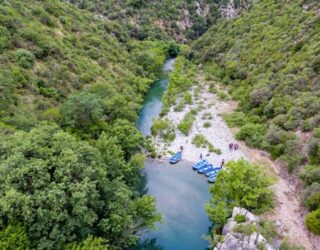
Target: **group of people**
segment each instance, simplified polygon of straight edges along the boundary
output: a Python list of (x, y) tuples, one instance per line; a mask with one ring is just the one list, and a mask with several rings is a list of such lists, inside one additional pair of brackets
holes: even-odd
[(229, 149), (230, 151), (234, 150), (238, 150), (239, 149), (239, 145), (235, 143), (230, 143), (229, 145)]
[[(235, 150), (235, 151), (239, 149), (239, 144), (233, 143), (229, 143), (229, 149), (230, 151)], [(222, 159), (220, 167), (223, 168), (224, 164), (225, 164), (225, 160), (223, 159)], [(200, 155), (200, 160), (204, 159), (203, 158), (202, 152)], [(184, 147), (183, 149), (183, 146), (180, 146), (181, 151), (183, 151)]]

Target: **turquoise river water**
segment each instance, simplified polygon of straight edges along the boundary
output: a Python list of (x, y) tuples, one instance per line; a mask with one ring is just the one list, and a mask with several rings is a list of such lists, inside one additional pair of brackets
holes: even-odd
[[(194, 172), (191, 167), (192, 163), (182, 161), (175, 165), (171, 165), (167, 162), (148, 159), (144, 171), (146, 182), (146, 192), (157, 198), (157, 208), (163, 217), (163, 222), (158, 224), (156, 230), (143, 233), (141, 237), (141, 242), (137, 249), (162, 250), (202, 250), (207, 249), (208, 242), (202, 238), (209, 233), (210, 222), (204, 209), (204, 204), (210, 199), (209, 188), (206, 178)], [(159, 80), (154, 83), (146, 97), (139, 118), (137, 126), (140, 131), (146, 135), (151, 135), (152, 118), (158, 118), (162, 107), (161, 99), (169, 81), (169, 72), (173, 69), (174, 59), (168, 59), (163, 67), (162, 74)]]

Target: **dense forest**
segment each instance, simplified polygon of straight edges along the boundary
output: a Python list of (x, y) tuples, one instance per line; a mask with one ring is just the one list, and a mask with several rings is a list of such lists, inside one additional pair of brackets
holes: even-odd
[(180, 42), (187, 42), (195, 39), (202, 35), (207, 29), (221, 17), (221, 13), (220, 8), (232, 2), (232, 6), (240, 11), (248, 9), (251, 5), (251, 0), (238, 0), (234, 1), (226, 0), (217, 0), (211, 1), (205, 0), (171, 1), (167, 0), (163, 1), (156, 0), (152, 1), (136, 0), (70, 0), (68, 1), (75, 4), (80, 8), (87, 9), (92, 12), (100, 14), (100, 17), (115, 21), (121, 24), (124, 29), (129, 36), (141, 40), (146, 39), (157, 39), (166, 40), (174, 39)]
[(153, 197), (140, 195), (136, 188), (140, 179), (140, 169), (143, 165), (145, 157), (140, 153), (142, 148), (148, 148), (149, 144), (135, 127), (137, 114), (145, 93), (155, 78), (165, 59), (177, 49), (173, 44), (161, 42), (136, 42), (125, 36), (120, 26), (115, 23), (95, 19), (94, 15), (62, 1), (12, 1), (1, 1), (0, 10), (1, 35), (0, 44), (0, 94), (1, 159), (0, 168), (1, 175), (0, 194), (0, 249), (63, 249), (70, 243), (70, 248), (89, 237), (87, 244), (104, 244), (103, 239), (107, 240), (109, 246), (115, 249), (122, 248), (135, 242), (137, 230), (147, 227), (152, 227), (154, 222), (160, 220), (160, 215), (156, 212)]
[[(269, 151), (273, 159), (281, 161), (289, 171), (300, 176), (304, 185), (303, 202), (309, 212), (305, 220), (310, 231), (320, 234), (320, 26), (319, 3), (315, 0), (272, 1), (220, 0), (210, 1), (76, 0), (27, 0), (0, 0), (0, 249), (66, 249), (70, 250), (109, 249), (125, 249), (138, 241), (137, 233), (146, 228), (151, 228), (162, 219), (156, 209), (155, 198), (140, 192), (141, 172), (148, 152), (154, 155), (153, 144), (136, 129), (136, 122), (145, 94), (156, 79), (165, 60), (179, 54), (168, 88), (163, 98), (163, 113), (168, 112), (178, 94), (183, 93), (196, 82), (197, 64), (201, 66), (207, 80), (223, 85), (239, 105), (236, 111), (224, 117), (230, 127), (238, 127), (237, 139), (243, 140), (250, 146)], [(269, 187), (272, 183), (261, 168), (243, 161), (229, 163), (230, 172), (221, 174), (213, 190), (212, 199), (205, 208), (218, 229), (226, 222), (234, 206), (241, 206), (255, 212), (264, 212), (274, 205)], [(222, 14), (221, 8), (229, 4), (238, 11), (239, 16), (231, 20)], [(179, 130), (188, 132), (192, 113)], [(165, 135), (171, 140), (174, 136), (174, 130)], [(188, 102), (191, 97), (185, 94), (184, 101)], [(190, 47), (178, 45), (191, 42)]]
[(301, 174), (305, 187), (304, 203), (311, 212), (306, 219), (307, 225), (312, 231), (320, 233), (319, 221), (320, 205), (319, 199), (320, 191), (319, 187), (320, 159), (320, 137), (319, 133), (320, 121), (320, 84), (319, 80), (320, 68), (320, 20), (319, 11), (320, 5), (318, 1), (303, 1), (277, 2), (270, 0), (265, 0), (253, 6), (251, 10), (232, 21), (222, 20), (192, 45), (188, 56), (197, 62), (202, 64), (207, 78), (218, 81), (225, 85), (230, 93), (239, 103), (238, 109), (233, 114), (227, 114), (225, 118), (229, 126), (240, 128), (236, 138), (245, 141), (250, 146), (268, 150), (273, 158), (282, 161), (288, 168), (289, 172), (300, 172), (300, 165), (307, 165)]

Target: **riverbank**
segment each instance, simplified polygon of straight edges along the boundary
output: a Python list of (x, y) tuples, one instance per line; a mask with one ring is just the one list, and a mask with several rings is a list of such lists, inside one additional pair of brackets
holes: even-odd
[[(235, 103), (231, 101), (223, 101), (215, 94), (209, 92), (209, 87), (199, 75), (197, 86), (192, 87), (189, 92), (191, 95), (193, 100), (192, 104), (186, 104), (183, 110), (179, 111), (175, 111), (176, 106), (171, 107), (169, 112), (161, 118), (164, 120), (168, 120), (171, 126), (175, 127), (175, 139), (170, 143), (160, 136), (154, 137), (154, 142), (159, 154), (165, 159), (169, 157), (171, 153), (180, 150), (180, 146), (183, 146), (183, 159), (192, 162), (197, 162), (201, 155), (215, 165), (220, 165), (222, 160), (228, 161), (233, 160), (237, 160), (242, 158), (247, 159), (247, 156), (240, 150), (242, 149), (229, 151), (229, 144), (235, 142), (235, 140), (232, 132), (224, 121), (221, 115), (222, 114), (229, 111)], [(196, 110), (195, 119), (187, 136), (177, 129), (178, 126), (185, 116), (192, 110)], [(208, 147), (198, 147), (192, 143), (193, 138), (198, 135), (202, 135), (214, 148), (220, 150), (221, 154), (210, 152)]]
[[(211, 162), (216, 165), (220, 164), (222, 159), (226, 161), (235, 160), (243, 158), (255, 163), (265, 166), (275, 178), (276, 182), (273, 187), (276, 201), (276, 205), (275, 209), (262, 217), (269, 220), (275, 221), (279, 233), (291, 243), (303, 246), (308, 250), (316, 249), (320, 244), (320, 237), (311, 234), (307, 229), (304, 223), (304, 216), (307, 211), (301, 204), (300, 198), (301, 188), (301, 181), (295, 176), (291, 176), (283, 168), (280, 163), (271, 161), (268, 153), (247, 147), (244, 143), (236, 141), (234, 137), (235, 130), (229, 128), (223, 119), (222, 114), (230, 112), (236, 108), (236, 103), (229, 100), (222, 100), (217, 93), (210, 93), (209, 88), (209, 83), (204, 80), (200, 72), (197, 79), (197, 86), (193, 86), (189, 91), (193, 100), (192, 104), (186, 104), (182, 110), (177, 112), (175, 106), (171, 107), (170, 110), (162, 119), (167, 120), (170, 125), (175, 128), (175, 138), (171, 143), (158, 136), (154, 137), (154, 142), (159, 154), (163, 160), (168, 158), (172, 152), (178, 151), (181, 145), (184, 146), (183, 159), (188, 161), (195, 162), (199, 160), (200, 153), (204, 156), (208, 155), (207, 159)], [(194, 121), (187, 136), (177, 129), (178, 125), (191, 110), (196, 110)], [(208, 148), (199, 148), (191, 142), (196, 135), (202, 135), (211, 144), (217, 149), (221, 150), (221, 154), (209, 152)], [(237, 142), (240, 146), (239, 150), (230, 152), (228, 144)], [(209, 127), (205, 127), (205, 123), (210, 123)], [(216, 86), (218, 93), (220, 86)]]

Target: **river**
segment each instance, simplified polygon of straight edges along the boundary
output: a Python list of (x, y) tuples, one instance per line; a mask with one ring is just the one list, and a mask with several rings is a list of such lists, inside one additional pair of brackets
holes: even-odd
[[(191, 167), (192, 163), (182, 161), (175, 165), (171, 165), (162, 161), (149, 159), (146, 163), (144, 174), (146, 178), (146, 191), (157, 199), (157, 208), (163, 217), (163, 222), (157, 225), (157, 229), (153, 231), (149, 231), (142, 235), (140, 244), (136, 249), (193, 250), (203, 250), (207, 248), (208, 241), (204, 240), (203, 236), (209, 233), (210, 222), (204, 209), (204, 204), (210, 199), (209, 188), (206, 178), (194, 172)], [(169, 73), (173, 69), (174, 59), (168, 59), (164, 65), (159, 79), (153, 84), (145, 98), (138, 121), (137, 126), (140, 131), (147, 136), (151, 134), (152, 118), (158, 118), (162, 107), (162, 97), (169, 80)]]

